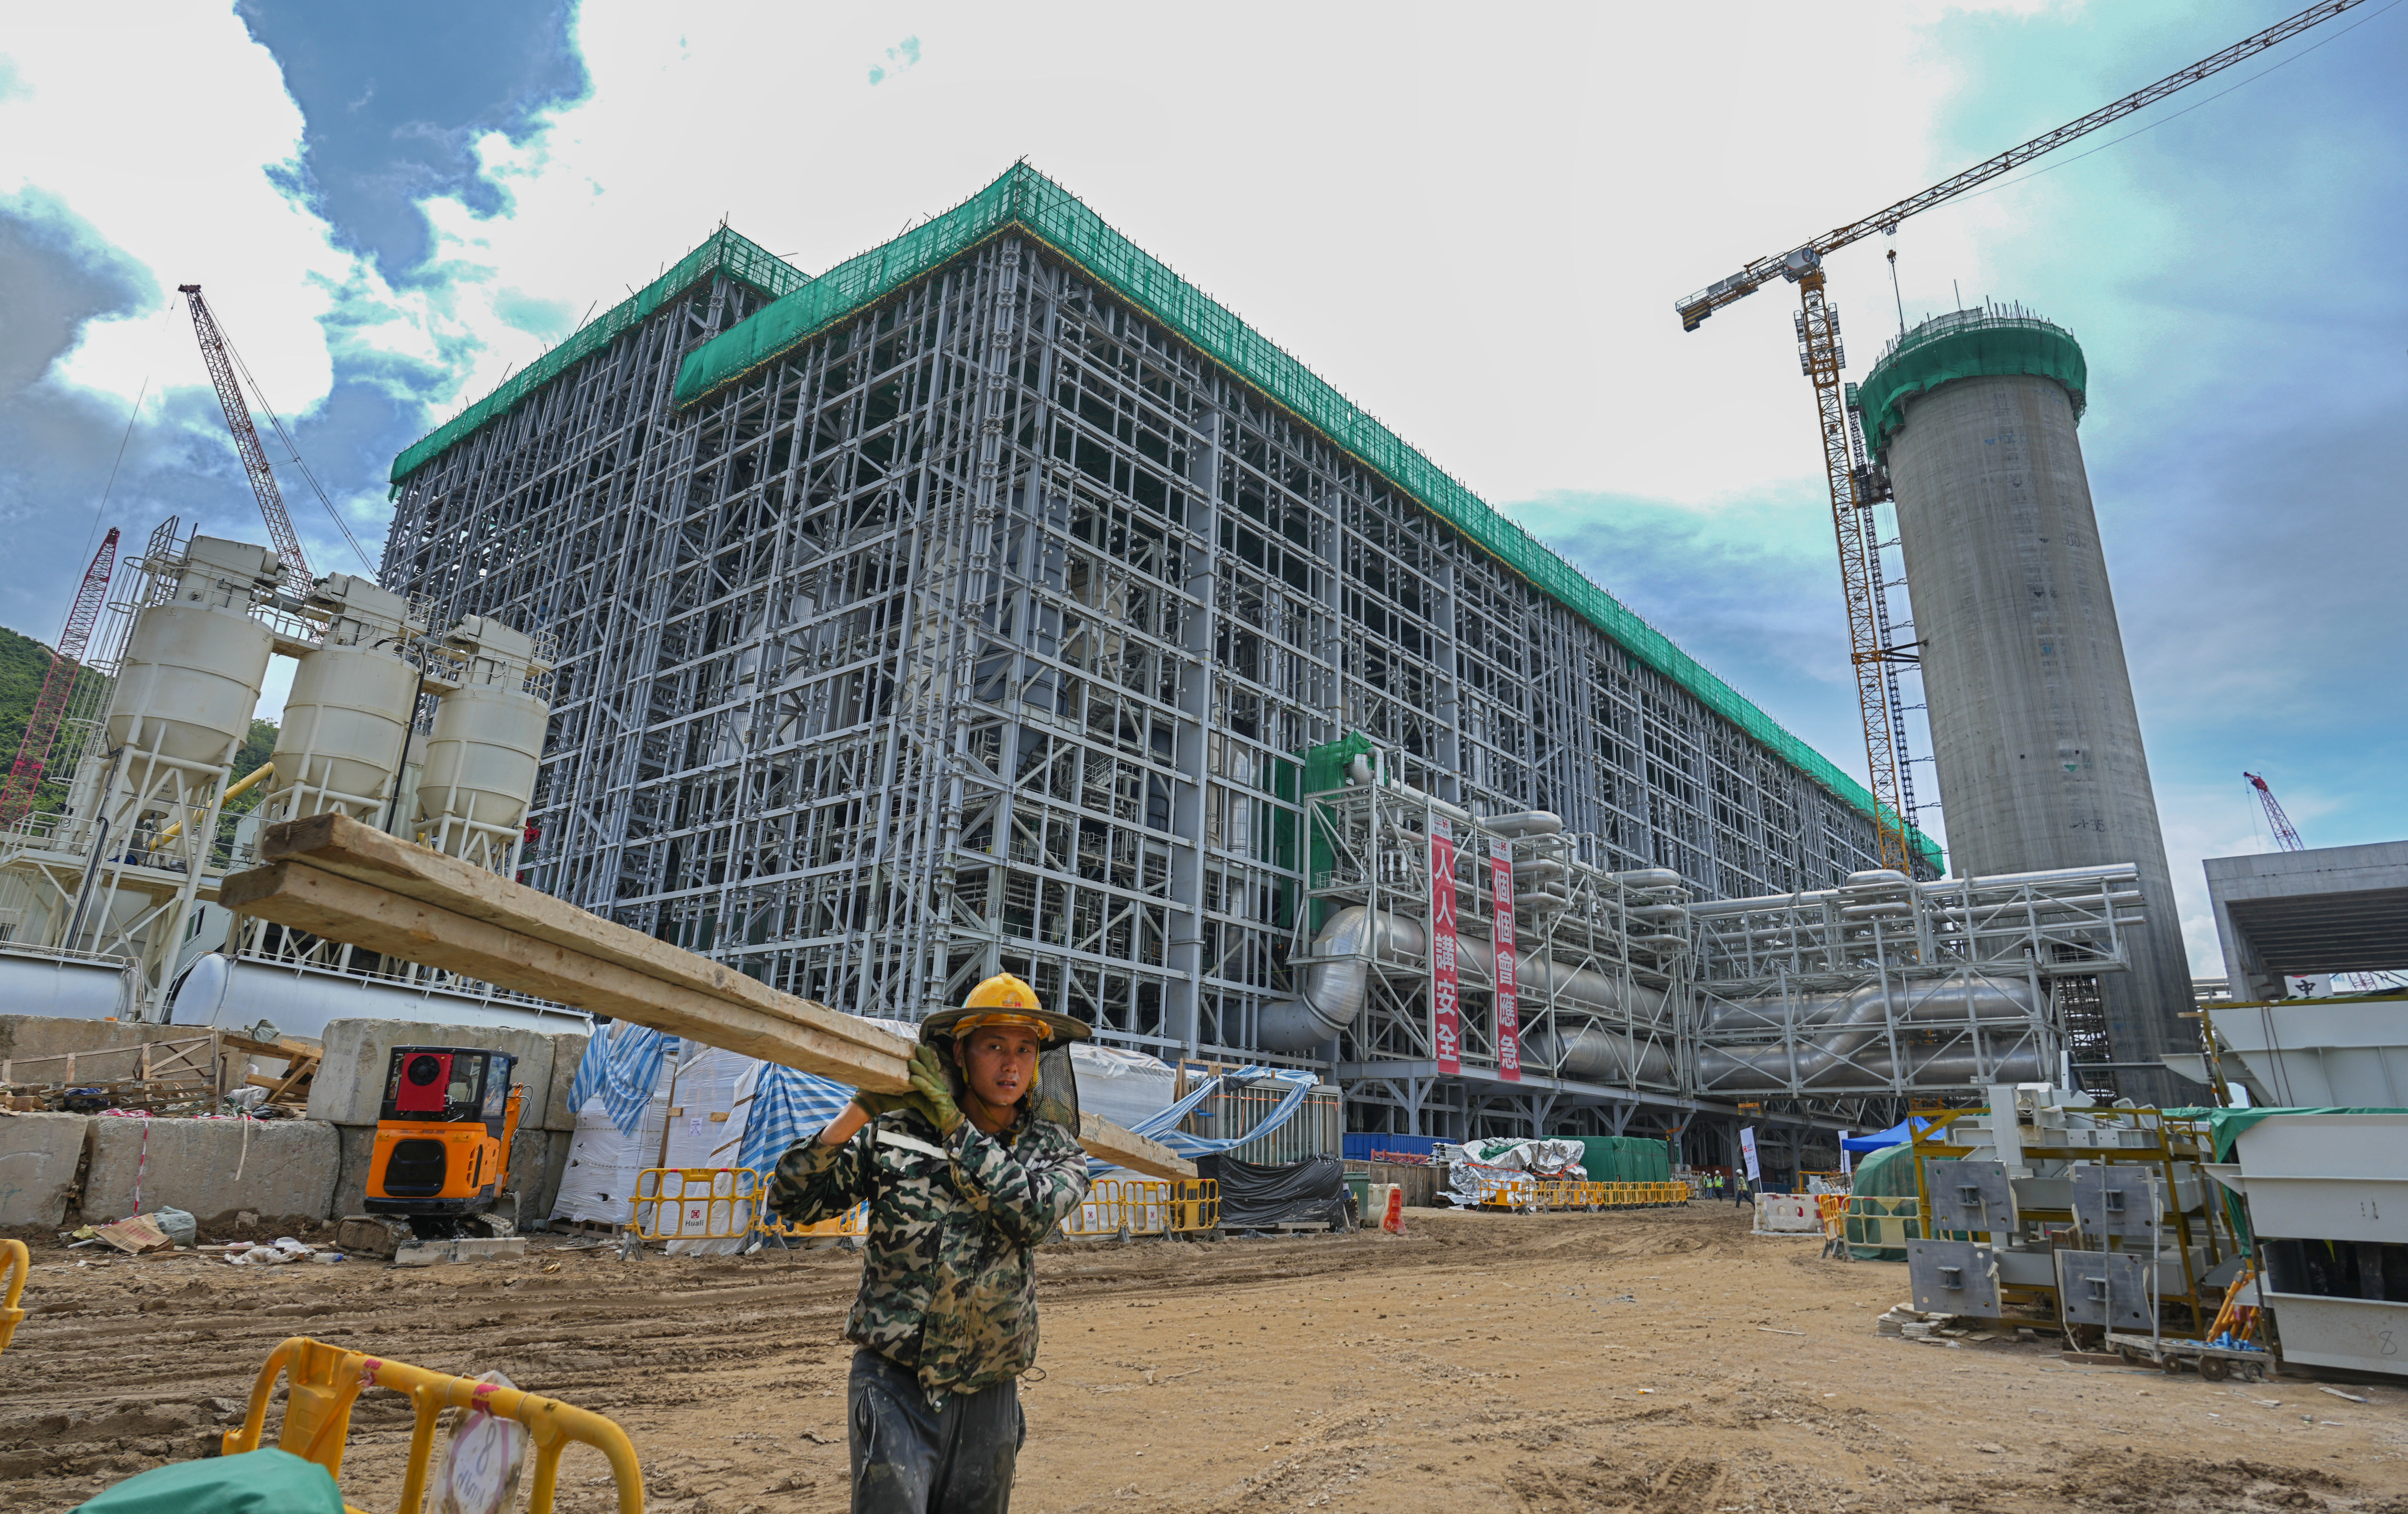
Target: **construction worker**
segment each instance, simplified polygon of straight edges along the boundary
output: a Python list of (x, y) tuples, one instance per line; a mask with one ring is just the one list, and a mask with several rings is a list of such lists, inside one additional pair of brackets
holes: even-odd
[(941, 1011), (923, 1022), (905, 1095), (862, 1092), (812, 1140), (796, 1144), (780, 1160), (767, 1204), (785, 1220), (808, 1224), (869, 1204), (867, 1244), (861, 1287), (845, 1333), (856, 1344), (848, 1390), (853, 1510), (864, 1514), (1005, 1514), (1025, 1425), (1017, 1399), (1017, 1377), (1033, 1363), (1039, 1344), (1032, 1250), (1089, 1190), (1085, 1156), (1073, 1131), (1039, 1116), (1039, 1052), (1091, 1034), (1085, 1023), (1042, 1009), (1031, 986), (1009, 973), (982, 982), (960, 1008)]

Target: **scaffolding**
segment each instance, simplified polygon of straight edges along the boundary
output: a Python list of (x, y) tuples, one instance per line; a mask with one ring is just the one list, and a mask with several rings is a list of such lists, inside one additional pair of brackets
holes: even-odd
[[(1261, 1059), (1260, 1015), (1290, 999), (1308, 902), (1303, 757), (1358, 732), (1436, 800), (1482, 815), (1552, 810), (1595, 870), (1670, 869), (1706, 897), (1824, 888), (1875, 862), (1869, 800), (1762, 714), (1555, 558), (1541, 575), (1431, 482), (1369, 462), (1368, 417), (1342, 425), (1232, 334), (1274, 350), (1183, 284), (1148, 304), (1094, 268), (1134, 251), (1044, 235), (1052, 209), (993, 208), (984, 196), (863, 259), (809, 282), (724, 229), (603, 340), (404, 454), (382, 583), (423, 604), (432, 623), (489, 613), (557, 641), (555, 715), (520, 874), (545, 890), (790, 990), (860, 1013), (913, 1019), (996, 971), (1016, 971), (1108, 1041), (1165, 1055)], [(998, 185), (1061, 192), (1020, 169)], [(1635, 627), (1618, 641), (1601, 601)]]

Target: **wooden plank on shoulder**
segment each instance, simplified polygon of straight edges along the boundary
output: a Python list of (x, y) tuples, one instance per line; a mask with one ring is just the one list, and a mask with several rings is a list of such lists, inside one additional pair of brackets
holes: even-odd
[(1082, 1113), (1080, 1141), (1090, 1156), (1151, 1176), (1191, 1180), (1197, 1175), (1194, 1164), (1167, 1146), (1093, 1114)]
[(445, 910), (423, 901), (293, 860), (227, 876), (220, 896), (230, 909), (304, 931), (695, 1040), (877, 1092), (907, 1092), (910, 1043), (867, 1025), (867, 1037), (832, 1035), (805, 1021), (668, 982), (556, 944)]
[(832, 1007), (778, 990), (725, 965), (578, 908), (552, 895), (334, 813), (270, 825), (263, 833), (259, 853), (265, 862), (292, 861), (429, 903), (456, 916), (497, 925), (518, 935), (566, 948), (588, 958), (732, 1002), (739, 1002), (881, 1053), (891, 1050), (896, 1038)]

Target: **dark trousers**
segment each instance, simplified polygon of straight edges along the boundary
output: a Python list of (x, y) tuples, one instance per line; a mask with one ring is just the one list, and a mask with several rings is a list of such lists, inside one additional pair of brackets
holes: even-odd
[(913, 1372), (865, 1348), (854, 1355), (848, 1384), (849, 1437), (853, 1514), (1007, 1514), (1019, 1446), (1025, 1438), (1025, 1420), (1017, 1401), (1017, 1379), (1009, 1379), (971, 1394), (943, 1394), (939, 1406), (932, 1407)]

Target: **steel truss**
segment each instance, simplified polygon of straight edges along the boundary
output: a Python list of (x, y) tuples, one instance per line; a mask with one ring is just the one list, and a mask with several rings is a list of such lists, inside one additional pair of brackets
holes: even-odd
[(1479, 813), (1547, 808), (1563, 815), (1596, 869), (1674, 868), (1708, 895), (1828, 887), (1876, 860), (1872, 824), (1350, 457), (1030, 238), (1002, 234), (681, 413), (668, 404), (680, 359), (764, 304), (766, 293), (717, 270), (407, 478), (381, 578), (440, 623), (473, 612), (556, 635), (560, 660), (554, 726), (523, 872), (549, 891), (810, 996), (864, 1013), (913, 1018), (995, 970), (1016, 970), (1112, 1042), (1169, 1054), (1257, 1056), (1256, 1016), (1295, 992), (1291, 955), (1305, 888), (1298, 755), (1356, 730), (1391, 748), (1412, 783)]

